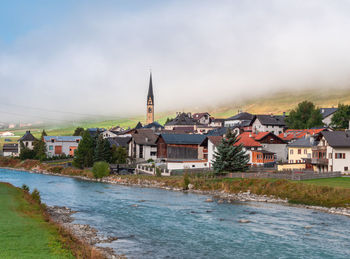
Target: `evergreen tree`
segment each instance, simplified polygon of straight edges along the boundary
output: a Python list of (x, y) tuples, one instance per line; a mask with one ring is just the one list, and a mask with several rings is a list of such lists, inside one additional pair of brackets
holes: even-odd
[(74, 165), (79, 168), (90, 167), (93, 165), (94, 153), (94, 139), (90, 136), (89, 132), (85, 131), (83, 135), (78, 147), (75, 153), (74, 161)]
[(84, 132), (84, 128), (80, 127), (77, 127), (74, 132), (73, 135), (74, 136), (83, 136)]
[(35, 151), (30, 149), (23, 144), (23, 142), (20, 142), (20, 151), (21, 149), (19, 156), (20, 159), (23, 160), (30, 159), (34, 159), (36, 154)]
[(291, 129), (307, 129), (315, 127), (323, 127), (322, 116), (319, 109), (311, 102), (307, 101), (302, 101), (304, 102), (299, 103), (297, 108), (291, 111), (289, 115), (286, 119), (287, 126)]
[(114, 144), (112, 147), (112, 154), (111, 161), (112, 163), (121, 164), (126, 164), (127, 162), (127, 151), (124, 147), (118, 146), (120, 147), (116, 147)]
[(104, 139), (104, 148), (103, 155), (104, 161), (109, 162), (107, 163), (111, 162), (112, 156), (112, 152), (109, 141), (106, 139)]
[(338, 106), (338, 110), (333, 114), (331, 121), (331, 126), (336, 129), (346, 129), (349, 127), (350, 113), (350, 105), (339, 104)]
[(46, 130), (43, 130), (40, 139), (34, 141), (34, 147), (33, 149), (35, 153), (35, 158), (40, 160), (44, 160), (47, 156), (46, 154), (47, 150), (46, 145), (44, 139), (45, 135), (46, 137), (47, 135), (45, 131)]
[(104, 140), (102, 136), (99, 136), (97, 140), (96, 145), (94, 152), (94, 162), (103, 161), (105, 161), (105, 154), (104, 156), (105, 150), (105, 144)]
[(243, 145), (235, 145), (238, 140), (236, 134), (228, 130), (226, 136), (222, 140), (221, 144), (217, 148), (214, 154), (213, 167), (216, 173), (229, 172), (241, 171), (245, 171), (248, 169), (249, 155), (247, 155), (243, 149)]

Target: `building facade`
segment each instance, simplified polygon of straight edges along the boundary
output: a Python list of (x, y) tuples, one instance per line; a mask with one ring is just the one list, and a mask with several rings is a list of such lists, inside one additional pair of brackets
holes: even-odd
[(70, 156), (74, 156), (76, 150), (82, 138), (81, 136), (44, 136), (44, 141), (46, 145), (46, 153), (48, 157), (58, 156), (63, 155)]

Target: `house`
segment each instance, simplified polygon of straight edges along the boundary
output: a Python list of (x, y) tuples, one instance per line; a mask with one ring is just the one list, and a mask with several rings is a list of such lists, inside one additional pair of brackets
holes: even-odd
[(320, 108), (320, 112), (322, 116), (322, 122), (323, 122), (325, 126), (329, 126), (331, 123), (332, 118), (334, 114), (337, 110), (338, 109), (333, 107), (331, 108)]
[(210, 119), (211, 116), (210, 115), (208, 112), (203, 112), (205, 113), (194, 113), (192, 117), (194, 119), (200, 123), (200, 124), (207, 125), (209, 124), (211, 120)]
[(208, 164), (209, 168), (212, 168), (213, 164), (215, 159), (214, 160), (214, 155), (217, 150), (217, 146), (218, 146), (221, 144), (223, 136), (207, 136), (206, 141), (207, 139), (207, 144), (208, 156), (207, 154)]
[(164, 127), (160, 124), (158, 122), (154, 121), (154, 122), (148, 124), (142, 127), (142, 128), (147, 129), (152, 129), (154, 131), (158, 131), (164, 129)]
[(316, 146), (317, 146), (318, 142), (315, 138), (314, 136), (308, 135), (294, 141), (287, 146), (288, 150), (288, 163), (290, 164), (297, 163), (295, 164), (305, 163), (306, 160), (312, 158), (312, 148)]
[(173, 130), (174, 128), (187, 127), (191, 127), (194, 129), (196, 125), (201, 125), (198, 121), (192, 118), (191, 113), (184, 113), (178, 112), (176, 118), (165, 124), (165, 129), (168, 130)]
[(30, 131), (26, 131), (26, 132), (18, 141), (18, 153), (22, 152), (21, 151), (21, 144), (22, 142), (24, 146), (32, 150), (33, 150), (34, 146), (34, 143), (37, 139), (32, 135)]
[[(263, 149), (263, 145), (257, 140), (256, 141), (257, 134), (255, 134), (251, 132), (244, 132), (237, 137), (237, 141), (234, 145), (236, 146), (241, 145), (243, 146), (243, 150), (249, 155), (249, 160), (248, 164), (252, 166), (261, 166), (274, 163), (276, 161), (274, 152), (268, 151)], [(260, 135), (258, 138), (260, 141), (262, 138)]]
[(276, 135), (282, 134), (286, 127), (285, 118), (285, 116), (273, 115), (256, 115), (251, 124), (252, 124), (252, 128), (253, 132), (264, 132), (268, 131), (273, 133)]
[(76, 150), (82, 138), (81, 136), (44, 136), (44, 141), (46, 145), (46, 153), (48, 157), (58, 156), (63, 155), (70, 156), (74, 156)]
[(7, 143), (9, 144), (4, 144), (3, 147), (3, 156), (6, 157), (15, 157), (19, 155), (18, 147), (18, 143)]
[(255, 117), (255, 115), (245, 112), (239, 112), (238, 114), (229, 118), (225, 120), (224, 125), (226, 127), (235, 127), (241, 125), (250, 126)]
[(349, 173), (350, 163), (350, 131), (325, 131), (321, 133), (321, 138), (317, 146), (313, 147), (312, 152), (312, 156), (311, 163), (313, 164), (315, 171), (321, 172), (334, 171), (339, 171), (343, 173)]
[(105, 139), (108, 138), (112, 138), (117, 137), (120, 133), (119, 131), (107, 130), (101, 133), (103, 138)]
[(102, 133), (106, 131), (106, 129), (102, 128), (88, 128), (87, 130), (89, 133), (91, 137), (96, 138)]
[[(270, 132), (262, 132), (255, 134), (253, 132), (252, 136), (257, 141), (261, 144), (264, 150), (275, 154), (276, 157), (275, 157), (277, 161), (286, 162), (287, 160), (287, 151), (286, 149), (287, 143), (283, 140), (274, 134)], [(247, 132), (243, 133), (241, 134), (250, 134)]]
[(107, 138), (108, 143), (109, 142), (111, 148), (114, 144), (117, 147), (122, 147), (126, 149), (128, 152), (129, 148), (129, 143), (131, 139), (131, 137), (114, 137), (110, 138)]
[(207, 153), (207, 146), (202, 142), (207, 138), (203, 135), (197, 134), (160, 134), (157, 143), (157, 159), (162, 162), (166, 163), (167, 170), (182, 169), (190, 168), (193, 169), (208, 168)]
[(214, 127), (219, 128), (224, 126), (225, 119), (221, 118), (215, 118), (213, 119), (212, 119), (209, 125), (210, 126)]
[(147, 132), (138, 133), (134, 133), (129, 141), (129, 156), (134, 159), (135, 159), (136, 162), (141, 162), (146, 161), (150, 159), (155, 160), (157, 159), (157, 147), (156, 140), (158, 139), (158, 135), (157, 135), (153, 132), (149, 132), (145, 131)]
[(15, 136), (15, 134), (11, 132), (7, 131), (8, 132), (4, 132), (0, 134), (1, 137), (10, 137)]

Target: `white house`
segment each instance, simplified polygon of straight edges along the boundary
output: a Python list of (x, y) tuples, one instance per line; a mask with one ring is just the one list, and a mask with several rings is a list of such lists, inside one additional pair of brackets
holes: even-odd
[(285, 116), (273, 115), (256, 115), (256, 116), (252, 122), (252, 128), (253, 132), (264, 132), (268, 131), (278, 136), (278, 135), (282, 133), (286, 126), (285, 120)]
[(343, 173), (350, 173), (350, 131), (325, 131), (321, 133), (322, 137), (317, 146), (312, 149), (312, 157), (311, 162), (316, 170), (320, 172), (335, 171), (339, 171)]
[(4, 132), (0, 134), (1, 137), (10, 137), (15, 136), (15, 134), (11, 132), (7, 131), (8, 132)]
[(156, 160), (157, 158), (157, 148), (156, 141), (158, 137), (156, 134), (149, 132), (144, 132), (140, 133), (132, 134), (132, 136), (129, 142), (129, 156), (133, 158), (138, 162), (146, 161), (150, 159)]
[(245, 112), (240, 112), (240, 113), (225, 120), (224, 125), (226, 127), (235, 127), (241, 125), (245, 126), (249, 126), (255, 117), (255, 115)]
[(22, 152), (21, 151), (21, 144), (22, 142), (24, 146), (32, 150), (34, 147), (34, 141), (36, 141), (36, 138), (32, 135), (30, 131), (26, 131), (25, 135), (18, 140), (18, 153)]
[(12, 143), (10, 144), (4, 144), (3, 147), (3, 156), (8, 157), (14, 156), (12, 157), (18, 156), (19, 152), (18, 154), (18, 144), (16, 143)]
[(70, 156), (74, 156), (75, 151), (78, 147), (79, 144), (82, 138), (81, 136), (44, 136), (44, 141), (46, 145), (47, 151), (47, 156), (50, 157), (62, 155)]
[(202, 113), (195, 113), (192, 115), (193, 119), (197, 120), (200, 124), (207, 125), (210, 123), (210, 114), (206, 112)]
[(337, 108), (320, 108), (320, 112), (322, 116), (322, 122), (323, 122), (325, 126), (329, 126), (331, 123), (332, 118), (334, 114), (337, 110)]
[(208, 145), (208, 162), (209, 168), (212, 168), (212, 166), (215, 160), (214, 157), (215, 152), (217, 151), (217, 147), (221, 142), (223, 137), (221, 136), (209, 136), (207, 137)]

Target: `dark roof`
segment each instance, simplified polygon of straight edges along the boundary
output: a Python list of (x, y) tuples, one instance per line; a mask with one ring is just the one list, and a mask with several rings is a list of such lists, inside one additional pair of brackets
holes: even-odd
[(203, 142), (206, 137), (206, 136), (198, 134), (161, 134), (160, 137), (164, 139), (165, 143), (170, 144), (195, 144), (199, 145)]
[(158, 135), (157, 135), (153, 133), (145, 133), (147, 132), (143, 133), (133, 134), (132, 138), (135, 142), (137, 144), (142, 145), (155, 146), (156, 144), (157, 138), (158, 140)]
[(18, 142), (23, 141), (35, 141), (36, 139), (31, 133), (30, 131), (26, 131), (25, 135), (18, 140)]
[(3, 147), (3, 152), (9, 152), (18, 153), (18, 144), (16, 143), (14, 144), (4, 144)]
[(216, 122), (223, 122), (227, 119), (221, 118), (215, 118), (211, 121)]
[(196, 120), (192, 118), (189, 114), (183, 113), (179, 113), (176, 118), (166, 124), (167, 125), (200, 125), (200, 123)]
[(224, 127), (220, 127), (222, 128), (218, 128), (213, 130), (208, 131), (207, 136), (222, 136), (226, 134), (228, 129), (230, 128)]
[(324, 136), (324, 137), (328, 143), (331, 147), (350, 147), (350, 133), (343, 131), (324, 131), (320, 133)]
[(337, 111), (337, 108), (320, 108), (320, 112), (323, 118), (323, 119), (329, 116)]
[(255, 115), (245, 112), (243, 112), (236, 114), (237, 115), (231, 117), (225, 120), (253, 120), (255, 117)]
[(155, 121), (156, 122), (153, 122), (142, 127), (145, 128), (164, 128), (162, 125)]
[(135, 129), (139, 129), (143, 127), (141, 122), (139, 121), (135, 127)]
[(153, 90), (152, 75), (150, 72), (149, 90), (148, 88), (147, 104), (150, 97), (152, 101), (152, 104), (154, 104), (154, 99)]
[(127, 147), (129, 142), (131, 139), (131, 137), (114, 137), (112, 138), (107, 138), (108, 141), (110, 145), (111, 146), (115, 145), (117, 147), (121, 146), (126, 148)]
[(208, 136), (207, 138), (215, 145), (213, 146), (217, 146), (221, 144), (223, 137), (221, 136)]
[(314, 138), (309, 136), (310, 137), (306, 137), (300, 138), (288, 145), (288, 147), (312, 147), (317, 145), (318, 143), (318, 141), (314, 141), (316, 140)]
[(285, 116), (277, 115), (256, 115), (256, 118), (257, 120), (258, 118), (262, 125), (266, 125), (283, 126), (281, 127), (286, 126), (285, 120)]

